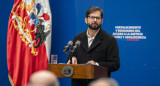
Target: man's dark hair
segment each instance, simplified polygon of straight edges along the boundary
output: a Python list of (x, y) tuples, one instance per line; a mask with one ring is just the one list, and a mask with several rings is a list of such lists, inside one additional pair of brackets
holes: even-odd
[(101, 14), (101, 18), (103, 18), (103, 12), (101, 8), (94, 6), (92, 7), (91, 7), (87, 10), (86, 14), (86, 18), (88, 18), (89, 14), (94, 13), (92, 12), (100, 11)]

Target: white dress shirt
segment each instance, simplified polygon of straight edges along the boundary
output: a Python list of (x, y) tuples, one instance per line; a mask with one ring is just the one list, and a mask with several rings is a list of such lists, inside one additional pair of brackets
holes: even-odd
[(93, 41), (98, 33), (100, 29), (95, 33), (94, 37), (91, 37), (88, 32), (88, 31), (87, 29), (87, 34), (86, 32), (88, 39), (88, 49), (90, 47)]
[[(96, 34), (92, 37), (90, 36), (88, 32), (88, 31), (87, 29), (87, 34), (86, 32), (88, 39), (88, 49), (90, 47), (93, 41), (98, 33), (100, 29), (95, 33)], [(99, 66), (99, 65), (96, 61), (96, 65)]]

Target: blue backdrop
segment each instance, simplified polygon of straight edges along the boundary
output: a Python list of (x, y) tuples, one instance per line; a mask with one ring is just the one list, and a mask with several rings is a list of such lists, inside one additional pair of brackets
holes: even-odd
[[(141, 39), (138, 41), (129, 41), (121, 39), (117, 39), (119, 47), (120, 53), (120, 59), (121, 65), (118, 71), (112, 73), (112, 78), (116, 79), (119, 82), (120, 86), (160, 86), (160, 44), (160, 39), (158, 35), (160, 30), (159, 28), (160, 22), (160, 10), (159, 0), (50, 0), (50, 4), (52, 13), (52, 18), (53, 22), (52, 29), (52, 43), (51, 54), (58, 54), (59, 58), (58, 59), (58, 63), (65, 63), (67, 58), (62, 52), (63, 49), (70, 39), (71, 41), (75, 35), (87, 29), (87, 27), (84, 21), (86, 11), (89, 7), (94, 6), (98, 6), (103, 9), (104, 13), (104, 21), (102, 27), (103, 29), (112, 35), (115, 30), (115, 26), (141, 26), (141, 32), (147, 39)], [(14, 2), (13, 0), (8, 1), (4, 0), (0, 6), (0, 13), (1, 11), (0, 18), (0, 46), (0, 86), (10, 86), (8, 79), (8, 75), (6, 55), (6, 49), (7, 33), (8, 21), (11, 10)], [(63, 79), (59, 79), (61, 86), (71, 86), (71, 80), (67, 78)]]

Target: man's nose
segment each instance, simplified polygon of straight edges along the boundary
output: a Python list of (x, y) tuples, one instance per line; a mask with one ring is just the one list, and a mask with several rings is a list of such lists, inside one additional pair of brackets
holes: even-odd
[(94, 18), (94, 21), (97, 21), (97, 18)]

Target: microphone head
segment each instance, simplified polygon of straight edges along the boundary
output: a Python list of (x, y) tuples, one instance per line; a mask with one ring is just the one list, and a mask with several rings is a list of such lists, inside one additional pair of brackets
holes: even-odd
[(75, 49), (79, 47), (81, 43), (78, 39), (75, 43), (75, 46), (74, 44), (73, 48), (71, 52), (73, 53), (75, 50)]
[(67, 45), (72, 46), (73, 44), (72, 40), (71, 42), (70, 40)]
[(75, 44), (76, 45), (80, 46), (81, 43), (78, 39)]

